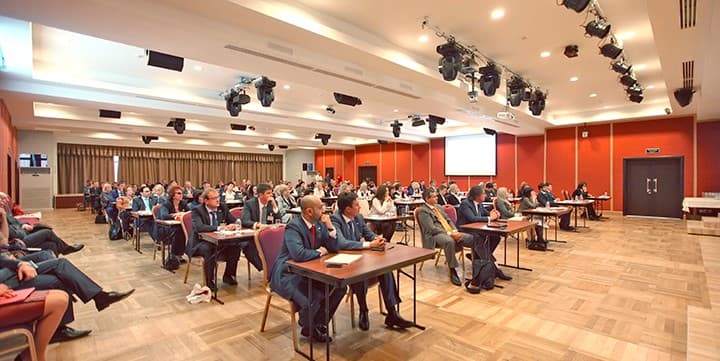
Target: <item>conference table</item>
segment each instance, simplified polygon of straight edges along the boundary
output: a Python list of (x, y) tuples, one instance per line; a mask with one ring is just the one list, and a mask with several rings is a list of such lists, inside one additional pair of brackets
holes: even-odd
[(130, 215), (133, 219), (135, 226), (135, 234), (134, 247), (137, 252), (142, 254), (140, 243), (140, 220), (143, 218), (153, 218), (153, 213), (149, 209), (145, 211), (130, 211)]
[[(215, 245), (215, 251), (214, 258), (217, 260), (220, 253), (225, 247), (242, 245), (252, 241), (253, 243), (256, 230), (252, 229), (241, 229), (233, 231), (226, 231), (204, 232), (199, 233), (201, 239)], [(214, 300), (220, 304), (224, 305), (224, 302), (217, 297), (218, 284), (217, 279), (217, 267), (213, 277), (214, 282), (216, 286), (212, 293), (211, 300)]]
[[(155, 220), (155, 222), (158, 226), (165, 227), (171, 229), (175, 228), (175, 232), (179, 230), (177, 229), (182, 227), (181, 226), (181, 222), (177, 220), (169, 220), (157, 219), (159, 220)], [(163, 267), (165, 264), (165, 253), (163, 249), (161, 257)], [(160, 240), (161, 242), (165, 243), (164, 240)], [(180, 229), (179, 231), (182, 232), (182, 230)]]
[(514, 237), (517, 241), (516, 264), (515, 266), (507, 264), (507, 238), (520, 233), (531, 229), (535, 226), (534, 222), (523, 220), (513, 221), (510, 220), (498, 222), (499, 221), (487, 222), (477, 222), (466, 224), (460, 227), (462, 231), (467, 231), (471, 233), (490, 234), (498, 235), (504, 239), (504, 254), (503, 263), (497, 265), (513, 268), (520, 270), (531, 271), (533, 270), (529, 268), (521, 267), (519, 258), (520, 248), (520, 239), (518, 236)]
[[(437, 251), (397, 244), (386, 243), (386, 251), (360, 250), (356, 251), (342, 250), (340, 254), (361, 254), (361, 258), (349, 264), (342, 265), (340, 268), (328, 267), (325, 260), (336, 255), (331, 254), (306, 262), (298, 262), (291, 260), (286, 261), (290, 271), (308, 278), (308, 287), (309, 303), (312, 304), (312, 283), (316, 281), (325, 284), (325, 319), (330, 320), (328, 309), (330, 289), (343, 288), (353, 284), (397, 270), (399, 279), (400, 271), (413, 280), (413, 326), (424, 330), (424, 327), (417, 324), (416, 303), (416, 264), (434, 258)], [(310, 351), (308, 356), (300, 351), (296, 351), (308, 359), (313, 361), (313, 338), (309, 337)], [(412, 276), (402, 271), (401, 268), (413, 265), (413, 272)], [(326, 359), (330, 360), (330, 343), (326, 343)], [(314, 329), (313, 318), (309, 317), (310, 324), (308, 326), (310, 330)], [(398, 291), (400, 286), (398, 282)]]
[[(564, 206), (581, 207), (585, 207), (585, 212), (587, 215), (587, 208), (596, 201), (588, 199), (584, 199), (582, 200), (556, 200), (555, 203), (556, 204)], [(577, 220), (578, 216), (578, 212), (576, 209), (574, 212), (574, 227), (576, 232), (578, 231)], [(583, 227), (588, 229), (586, 222), (587, 216), (583, 220)]]
[(605, 202), (610, 200), (612, 197), (606, 194), (605, 195), (595, 196), (591, 196), (584, 199), (591, 200), (592, 200), (596, 201), (597, 205), (597, 209), (596, 209), (598, 217), (602, 217)]
[[(363, 216), (363, 218), (366, 222), (375, 223), (385, 223), (390, 222), (403, 224), (402, 223), (410, 219), (413, 219), (413, 215), (371, 215)], [(408, 232), (407, 227), (403, 227), (403, 232), (404, 232), (402, 245), (408, 245)], [(389, 242), (392, 240), (387, 240), (385, 241)]]
[[(543, 228), (545, 235), (545, 240), (563, 243), (567, 243), (566, 241), (562, 241), (558, 240), (559, 217), (566, 214), (570, 213), (571, 209), (568, 207), (538, 207), (533, 209), (527, 209), (520, 212), (524, 215), (531, 216), (539, 216), (541, 219), (541, 225)], [(547, 234), (548, 232), (546, 227), (545, 229), (545, 219), (550, 217), (554, 217), (555, 223), (554, 229), (555, 235), (554, 241), (547, 238)]]

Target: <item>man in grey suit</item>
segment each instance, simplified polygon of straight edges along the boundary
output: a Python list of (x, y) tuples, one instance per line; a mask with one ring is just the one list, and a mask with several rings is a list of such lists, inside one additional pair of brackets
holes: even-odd
[[(346, 287), (334, 289), (329, 296), (329, 318), (325, 318), (325, 299), (324, 295), (325, 285), (320, 282), (312, 282), (312, 291), (313, 305), (309, 304), (308, 279), (289, 270), (286, 261), (306, 262), (323, 256), (329, 253), (336, 253), (339, 249), (337, 235), (329, 216), (323, 214), (323, 202), (317, 197), (309, 195), (302, 198), (301, 203), (301, 216), (293, 218), (286, 226), (284, 236), (283, 243), (273, 269), (270, 285), (271, 289), (283, 297), (292, 301), (300, 307), (299, 314), (299, 322), (302, 328), (301, 334), (306, 337), (310, 337), (319, 342), (331, 342), (332, 340), (327, 331), (327, 325), (329, 320), (334, 314), (347, 291)], [(313, 330), (310, 329), (310, 316), (313, 320)]]
[[(369, 229), (360, 213), (360, 206), (356, 194), (351, 192), (343, 192), (338, 197), (337, 203), (338, 211), (330, 216), (333, 226), (338, 232), (338, 241), (341, 249), (365, 249), (373, 247), (383, 247), (386, 240), (381, 236), (376, 235), (373, 231)], [(384, 323), (391, 329), (395, 328), (404, 329), (413, 326), (412, 322), (403, 319), (394, 307), (401, 303), (392, 271), (377, 277), (388, 313)], [(358, 323), (361, 330), (367, 331), (369, 327), (368, 307), (366, 298), (369, 285), (369, 280), (350, 285), (357, 298), (360, 310)]]
[(448, 265), (451, 282), (457, 286), (461, 286), (462, 284), (457, 272), (458, 262), (455, 256), (456, 252), (456, 242), (460, 240), (465, 247), (475, 248), (475, 244), (474, 237), (470, 234), (459, 232), (456, 227), (446, 214), (438, 204), (438, 197), (436, 192), (430, 189), (426, 189), (423, 193), (423, 198), (426, 203), (417, 209), (417, 218), (421, 229), (423, 248), (430, 249), (443, 248)]

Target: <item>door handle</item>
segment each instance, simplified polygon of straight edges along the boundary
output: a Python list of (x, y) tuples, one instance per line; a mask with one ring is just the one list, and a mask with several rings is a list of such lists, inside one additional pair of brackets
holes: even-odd
[(653, 193), (652, 192), (650, 188), (650, 180), (651, 182), (650, 178), (646, 178), (646, 192), (649, 194)]
[(655, 188), (654, 189), (654, 193), (657, 193), (658, 189), (658, 180), (659, 179), (655, 178), (653, 180)]

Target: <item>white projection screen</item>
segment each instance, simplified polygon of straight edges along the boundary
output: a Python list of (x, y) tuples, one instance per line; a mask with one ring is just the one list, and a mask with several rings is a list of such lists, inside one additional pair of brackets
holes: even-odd
[(496, 157), (496, 135), (480, 134), (455, 136), (445, 138), (445, 176), (497, 176)]

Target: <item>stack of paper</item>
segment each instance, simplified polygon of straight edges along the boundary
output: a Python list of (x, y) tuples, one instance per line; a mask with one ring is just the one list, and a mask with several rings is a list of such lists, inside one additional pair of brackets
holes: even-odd
[(360, 254), (339, 254), (337, 255), (325, 260), (326, 263), (339, 264), (349, 264), (361, 258), (363, 256)]

